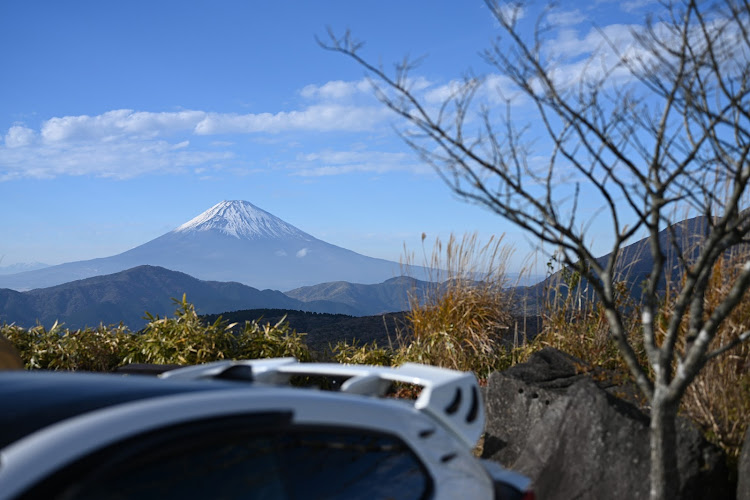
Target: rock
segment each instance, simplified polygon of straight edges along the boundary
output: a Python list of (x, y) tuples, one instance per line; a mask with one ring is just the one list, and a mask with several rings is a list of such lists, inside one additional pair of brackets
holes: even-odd
[(733, 498), (736, 487), (727, 465), (725, 453), (718, 447), (708, 442), (699, 428), (688, 418), (678, 417), (677, 428), (678, 468), (681, 480), (680, 498), (688, 499), (725, 498)]
[(493, 373), (490, 377), (486, 394), (486, 410), (487, 418), (482, 457), (494, 460), (506, 467), (512, 466), (526, 445), (526, 438), (531, 424), (541, 419), (547, 411), (549, 406), (558, 398), (563, 396), (548, 390), (539, 388), (499, 373)]
[(737, 500), (750, 500), (750, 426), (746, 432), (741, 454), (739, 458), (737, 475), (738, 479), (737, 492), (736, 496)]
[[(527, 445), (512, 468), (532, 478), (534, 491), (539, 498), (556, 499), (628, 499), (649, 498), (649, 418), (635, 407), (610, 395), (589, 379), (578, 381), (569, 391), (566, 398), (558, 400), (530, 430), (526, 440)], [(732, 490), (723, 456), (720, 450), (703, 439), (699, 430), (687, 420), (680, 419), (678, 425), (678, 465), (680, 477), (680, 491), (678, 497), (684, 499), (729, 498)]]
[(553, 348), (545, 348), (531, 356), (528, 362), (516, 365), (505, 371), (491, 374), (485, 393), (487, 419), (482, 457), (494, 460), (507, 467), (512, 466), (526, 445), (526, 437), (531, 425), (540, 420), (547, 411), (549, 406), (559, 398), (564, 397), (566, 388), (585, 376), (580, 374), (581, 360)]
[[(649, 417), (635, 406), (617, 398), (604, 389), (601, 381), (581, 372), (581, 361), (553, 349), (544, 349), (525, 363), (491, 376), (486, 393), (487, 412), (488, 416), (483, 455), (530, 477), (538, 498), (552, 499), (587, 498), (627, 499), (648, 498), (650, 461), (649, 454)], [(678, 419), (678, 465), (680, 473), (680, 498), (732, 498), (734, 489), (729, 480), (723, 453), (704, 439), (696, 426), (686, 419)]]
[(635, 422), (623, 407), (610, 408), (606, 394), (589, 380), (582, 380), (570, 390), (568, 397), (556, 403), (552, 412), (532, 426), (527, 439), (528, 444), (512, 468), (532, 478), (534, 490), (538, 497), (550, 499), (585, 498), (631, 499), (648, 497), (648, 456), (631, 456), (634, 444), (648, 439), (648, 421)]
[(567, 388), (580, 379), (588, 368), (585, 362), (571, 355), (550, 347), (546, 347), (541, 350), (532, 354), (527, 362), (515, 365), (501, 373), (502, 374), (528, 384), (551, 390)]

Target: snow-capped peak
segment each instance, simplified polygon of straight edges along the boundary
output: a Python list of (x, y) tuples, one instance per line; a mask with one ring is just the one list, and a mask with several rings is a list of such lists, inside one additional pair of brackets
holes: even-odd
[(215, 230), (234, 237), (254, 239), (263, 238), (276, 238), (301, 237), (305, 239), (312, 238), (302, 231), (267, 212), (246, 201), (235, 200), (233, 201), (223, 201), (189, 221), (175, 229), (174, 232), (191, 232)]

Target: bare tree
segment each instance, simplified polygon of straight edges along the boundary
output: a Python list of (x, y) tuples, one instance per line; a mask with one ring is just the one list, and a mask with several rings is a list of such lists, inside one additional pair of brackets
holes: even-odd
[[(748, 243), (750, 213), (746, 210), (750, 167), (750, 5), (747, 0), (725, 0), (719, 5), (679, 0), (664, 5), (660, 17), (647, 20), (642, 29), (631, 31), (628, 45), (600, 30), (602, 46), (584, 63), (577, 79), (566, 78), (567, 57), (548, 48), (554, 29), (549, 10), (540, 17), (530, 37), (518, 27), (524, 3), (506, 4), (485, 0), (504, 33), (482, 56), (496, 74), (486, 78), (466, 77), (450, 85), (451, 95), (436, 107), (411, 87), (413, 64), (406, 59), (392, 73), (362, 57), (360, 44), (347, 33), (323, 43), (324, 47), (350, 56), (369, 72), (378, 99), (406, 120), (401, 136), (433, 166), (453, 191), (468, 201), (479, 203), (560, 252), (564, 263), (582, 274), (606, 311), (610, 333), (637, 384), (651, 405), (651, 498), (673, 498), (677, 494), (676, 417), (682, 394), (707, 362), (750, 337), (750, 332), (742, 332), (724, 345), (711, 344), (719, 328), (750, 286), (750, 261), (744, 261), (731, 288), (718, 307), (706, 311), (705, 298), (712, 268), (729, 251)], [(649, 238), (649, 252), (654, 263), (639, 295), (642, 305), (641, 329), (649, 365), (642, 365), (625, 332), (625, 314), (616, 301), (617, 257), (623, 247), (645, 233)], [(657, 335), (655, 322), (669, 253), (676, 254), (685, 270), (664, 335)], [(612, 230), (611, 259), (597, 260), (586, 232), (591, 218), (580, 213), (584, 195), (588, 206), (594, 198)], [(664, 241), (658, 234), (688, 214), (705, 218), (706, 229), (701, 248), (688, 252), (674, 232)], [(501, 82), (501, 104), (483, 99), (490, 81)], [(527, 125), (532, 119), (544, 128), (543, 140)], [(520, 105), (534, 112), (533, 118), (515, 116)]]

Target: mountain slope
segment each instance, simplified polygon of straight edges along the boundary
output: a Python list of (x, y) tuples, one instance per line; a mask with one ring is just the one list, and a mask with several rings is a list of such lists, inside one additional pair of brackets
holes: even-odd
[(0, 322), (15, 323), (26, 327), (33, 326), (38, 321), (49, 328), (56, 320), (62, 322), (71, 329), (123, 322), (132, 329), (140, 329), (146, 322), (143, 318), (145, 311), (163, 316), (172, 314), (175, 308), (171, 298), (181, 298), (184, 292), (201, 314), (216, 313), (235, 310), (261, 308), (280, 308), (333, 313), (351, 313), (356, 311), (345, 305), (321, 301), (303, 303), (277, 291), (267, 290), (262, 291), (234, 282), (222, 282), (202, 281), (182, 273), (151, 266), (141, 266), (121, 272), (73, 282), (48, 288), (21, 292), (0, 288)]
[[(139, 246), (115, 256), (63, 264), (37, 270), (0, 277), (0, 287), (21, 290), (48, 287), (94, 276), (114, 273), (142, 265), (152, 265), (183, 272), (200, 279), (219, 281), (236, 281), (257, 288), (284, 290), (323, 282), (344, 281), (359, 283), (378, 283), (401, 274), (399, 263), (368, 257), (322, 241), (245, 201), (224, 201), (170, 232)], [(420, 270), (415, 268), (409, 273), (419, 276)]]
[(21, 263), (4, 266), (0, 266), (0, 275), (4, 275), (13, 274), (40, 269), (44, 268), (50, 265), (38, 262), (33, 262), (31, 263)]
[(409, 294), (423, 295), (426, 290), (434, 288), (435, 284), (408, 277), (396, 277), (379, 284), (360, 284), (344, 282), (332, 282), (299, 288), (285, 292), (286, 295), (304, 302), (319, 300), (331, 301), (345, 304), (355, 307), (365, 315), (374, 315), (386, 312), (395, 312), (408, 310), (408, 300)]
[[(666, 252), (665, 257), (664, 272), (658, 288), (664, 291), (667, 279), (677, 283), (682, 275), (676, 249), (673, 246), (672, 240), (679, 251), (684, 253), (688, 260), (697, 256), (709, 228), (707, 217), (700, 216), (678, 222), (660, 231), (658, 236), (661, 246)], [(653, 264), (653, 259), (649, 250), (649, 240), (648, 236), (621, 249), (616, 266), (617, 280), (627, 283), (634, 298), (638, 300), (640, 293), (640, 287), (648, 277)], [(562, 278), (561, 271), (532, 286), (516, 288), (517, 296), (527, 298), (526, 306), (531, 310), (536, 310), (541, 304), (541, 300), (547, 290), (554, 290)], [(606, 254), (596, 259), (603, 264), (610, 258), (611, 254)]]
[[(375, 342), (380, 346), (388, 346), (391, 341), (395, 343), (399, 334), (407, 334), (406, 327), (405, 313), (399, 312), (357, 317), (339, 314), (326, 314), (277, 309), (235, 311), (222, 314), (223, 319), (229, 322), (242, 324), (246, 321), (261, 319), (263, 323), (267, 322), (274, 324), (283, 318), (289, 323), (290, 327), (298, 332), (306, 332), (305, 343), (312, 349), (319, 352), (329, 352), (331, 347), (340, 341), (357, 342), (361, 344)], [(204, 317), (208, 323), (217, 320), (218, 315), (208, 315)]]

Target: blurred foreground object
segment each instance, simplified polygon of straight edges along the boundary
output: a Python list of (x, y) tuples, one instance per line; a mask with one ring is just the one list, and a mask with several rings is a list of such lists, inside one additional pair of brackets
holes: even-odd
[(19, 370), (24, 368), (24, 364), (20, 356), (15, 348), (4, 336), (0, 335), (0, 370)]

